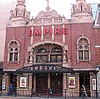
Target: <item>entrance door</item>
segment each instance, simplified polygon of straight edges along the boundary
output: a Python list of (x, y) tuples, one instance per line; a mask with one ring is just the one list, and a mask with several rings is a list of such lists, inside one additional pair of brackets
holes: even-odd
[(13, 93), (16, 93), (17, 83), (17, 75), (13, 73), (11, 73), (10, 76), (10, 84), (12, 84), (14, 86)]
[(62, 74), (58, 73), (54, 73), (50, 75), (50, 79), (51, 83), (50, 82), (51, 86), (50, 84), (51, 88), (53, 95), (61, 95), (62, 93)]
[(81, 73), (80, 76), (80, 97), (82, 95), (83, 89), (82, 85), (84, 85), (86, 89), (87, 95), (90, 96), (90, 77), (89, 73)]
[(36, 92), (39, 93), (46, 93), (48, 89), (48, 74), (37, 74), (36, 77)]

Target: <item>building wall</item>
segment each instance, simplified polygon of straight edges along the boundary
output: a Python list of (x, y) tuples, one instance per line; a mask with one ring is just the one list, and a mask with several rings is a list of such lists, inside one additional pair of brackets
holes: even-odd
[[(95, 54), (94, 49), (95, 51), (94, 46), (95, 46), (94, 37), (94, 31), (92, 27), (93, 24), (91, 23), (85, 23), (81, 24), (75, 23), (77, 24), (72, 24), (72, 42), (71, 40), (72, 44), (72, 47), (71, 45), (72, 49), (72, 53), (71, 58), (72, 56), (72, 62), (73, 66), (78, 66), (79, 67), (84, 66), (85, 67), (90, 66), (91, 67), (95, 65)], [(89, 62), (85, 62), (87, 61), (79, 62), (78, 64), (77, 57), (77, 44), (76, 46), (77, 40), (83, 35), (89, 39), (90, 43), (90, 51), (91, 61)]]
[[(30, 37), (27, 36), (28, 31), (29, 33), (30, 27), (15, 27), (13, 28), (7, 28), (6, 39), (5, 46), (4, 61), (4, 67), (2, 68), (7, 69), (12, 69), (10, 68), (15, 69), (16, 69), (20, 68), (24, 66), (27, 53), (27, 47), (29, 46), (30, 42)], [(8, 48), (9, 42), (13, 40), (13, 39), (17, 40), (19, 42), (20, 48), (20, 52), (19, 63), (8, 62)]]
[[(77, 67), (83, 68), (82, 66), (88, 67), (87, 66), (93, 67), (94, 65), (95, 67), (95, 50), (94, 52), (95, 48), (94, 49), (95, 44), (94, 31), (92, 27), (93, 24), (91, 23), (87, 23), (79, 24), (81, 23), (77, 24), (79, 23), (73, 24), (75, 23), (71, 24), (73, 23), (66, 25), (65, 25), (68, 32), (67, 33), (65, 36), (65, 45), (68, 45), (68, 54), (70, 58), (72, 65), (72, 66)], [(25, 65), (25, 60), (27, 56), (28, 50), (28, 46), (29, 46), (31, 41), (31, 37), (29, 35), (28, 37), (28, 32), (30, 32), (31, 28), (29, 27), (18, 27), (12, 28), (14, 27), (10, 28), (12, 27), (8, 28), (7, 29), (6, 39), (5, 48), (5, 57), (4, 68), (8, 68), (10, 69), (11, 67), (15, 68), (19, 69), (17, 68), (23, 67), (24, 63)], [(78, 62), (77, 59), (77, 44), (76, 44), (78, 39), (81, 37), (83, 36), (81, 35), (83, 35), (89, 39), (90, 43), (90, 52), (91, 60), (89, 63), (88, 61), (86, 62), (82, 61), (84, 62)], [(15, 64), (11, 63), (12, 64), (7, 64), (8, 54), (8, 45), (11, 40), (12, 40), (15, 39), (19, 42), (20, 46), (20, 60), (19, 64)], [(62, 44), (63, 46), (63, 34), (55, 34), (54, 37), (54, 42), (57, 42)], [(52, 41), (52, 35), (49, 33), (45, 34), (43, 34), (43, 39), (44, 43), (46, 41)], [(36, 44), (41, 42), (41, 35), (37, 35), (33, 34), (34, 35), (33, 38), (33, 44)], [(36, 26), (32, 28), (34, 28), (34, 30), (41, 30), (41, 27), (40, 26)], [(55, 28), (57, 28), (62, 29), (62, 25), (56, 26), (55, 24)], [(48, 26), (48, 28), (51, 28), (51, 26)], [(45, 25), (44, 28), (46, 27), (47, 28)]]
[(96, 65), (100, 65), (100, 29), (98, 28), (94, 28), (95, 34), (94, 32), (95, 36), (95, 47), (96, 59)]

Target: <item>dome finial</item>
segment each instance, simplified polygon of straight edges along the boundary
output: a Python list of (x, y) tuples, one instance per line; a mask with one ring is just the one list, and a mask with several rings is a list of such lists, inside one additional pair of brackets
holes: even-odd
[(46, 10), (49, 11), (50, 10), (49, 1), (50, 0), (47, 0), (47, 5)]
[(76, 0), (76, 2), (79, 1), (87, 1), (85, 0)]
[(25, 5), (25, 0), (17, 0), (17, 3), (20, 4)]

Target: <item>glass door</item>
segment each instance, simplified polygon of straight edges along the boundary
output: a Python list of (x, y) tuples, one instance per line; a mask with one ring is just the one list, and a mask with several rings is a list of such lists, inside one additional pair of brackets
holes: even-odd
[(39, 93), (46, 93), (48, 89), (48, 74), (37, 74), (36, 77), (36, 92)]
[(50, 75), (50, 79), (51, 83), (50, 82), (51, 86), (50, 84), (51, 88), (53, 95), (61, 95), (62, 93), (62, 74), (58, 73), (54, 73)]
[(82, 85), (84, 85), (86, 90), (87, 95), (90, 96), (90, 77), (89, 73), (81, 73), (80, 76), (80, 97), (82, 95), (83, 89)]

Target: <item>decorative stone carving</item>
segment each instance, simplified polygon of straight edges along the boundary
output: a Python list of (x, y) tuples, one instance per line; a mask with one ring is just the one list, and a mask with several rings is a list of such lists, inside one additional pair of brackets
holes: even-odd
[(87, 1), (85, 0), (76, 0), (76, 5), (75, 3), (72, 7), (71, 14), (71, 21), (74, 22), (93, 22), (92, 9), (90, 4), (85, 2)]
[(22, 18), (30, 19), (30, 11), (29, 13), (26, 9), (25, 2), (25, 0), (17, 0), (17, 4), (15, 9), (10, 11), (10, 20), (13, 20), (13, 18), (16, 19), (14, 18), (21, 17), (20, 21)]
[(28, 49), (29, 54), (28, 57), (28, 61), (29, 63), (33, 63), (34, 62), (33, 53), (33, 48), (30, 46)]

